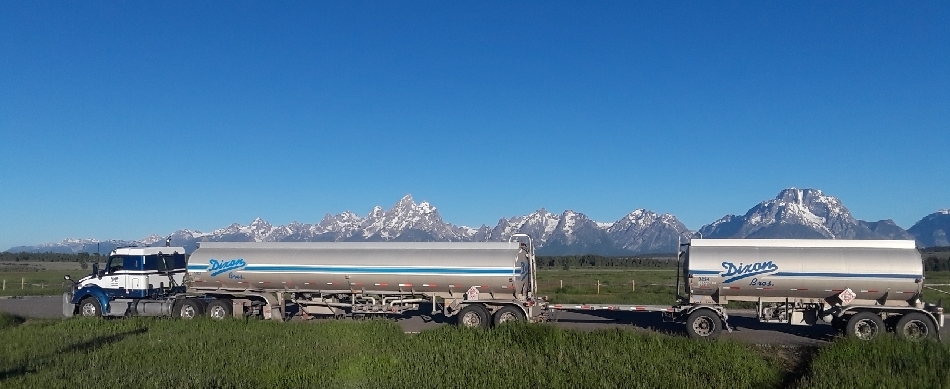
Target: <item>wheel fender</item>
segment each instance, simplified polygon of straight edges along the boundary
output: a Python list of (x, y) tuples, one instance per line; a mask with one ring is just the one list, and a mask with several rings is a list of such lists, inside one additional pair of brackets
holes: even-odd
[(88, 297), (93, 297), (97, 299), (104, 314), (109, 312), (109, 302), (110, 300), (108, 295), (102, 288), (97, 285), (90, 285), (77, 290), (74, 294), (72, 300), (72, 305), (77, 305), (84, 299)]
[(695, 306), (691, 307), (684, 312), (684, 316), (687, 316), (698, 310), (702, 310), (703, 309), (711, 311), (715, 313), (724, 321), (728, 318), (723, 310), (716, 307), (708, 306)]
[(72, 292), (65, 292), (62, 297), (62, 301), (63, 315), (66, 317), (71, 317), (74, 315), (76, 308), (75, 304), (72, 303), (72, 296), (73, 296)]

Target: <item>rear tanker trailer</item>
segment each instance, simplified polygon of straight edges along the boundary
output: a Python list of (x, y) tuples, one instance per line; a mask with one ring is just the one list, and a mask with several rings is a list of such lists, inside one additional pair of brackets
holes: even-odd
[(862, 339), (869, 339), (887, 331), (894, 331), (897, 336), (907, 339), (939, 337), (939, 328), (944, 325), (943, 307), (922, 302), (924, 276), (922, 259), (913, 240), (828, 240), (806, 239), (695, 239), (682, 245), (678, 256), (682, 271), (678, 274), (677, 289), (678, 303), (673, 307), (590, 304), (552, 305), (552, 309), (571, 310), (597, 310), (660, 311), (668, 321), (685, 322), (688, 335), (698, 338), (716, 338), (724, 328), (730, 331), (725, 305), (730, 302), (754, 302), (757, 320), (764, 323), (783, 323), (793, 325), (814, 325), (821, 321), (829, 323), (840, 332)]
[[(534, 248), (530, 236), (518, 234), (506, 242), (404, 243), (400, 242), (321, 242), (239, 243), (203, 242), (188, 258), (186, 275), (182, 258), (183, 248), (156, 248), (119, 249), (111, 256), (106, 270), (79, 280), (72, 292), (64, 296), (64, 313), (91, 316), (128, 316), (141, 315), (191, 317), (206, 313), (214, 318), (254, 316), (282, 320), (292, 306), (302, 315), (332, 315), (341, 316), (409, 313), (428, 305), (433, 313), (455, 318), (464, 326), (483, 327), (511, 320), (543, 320), (545, 303), (536, 296)], [(167, 262), (172, 265), (155, 267), (146, 265)], [(118, 268), (113, 263), (126, 265)]]

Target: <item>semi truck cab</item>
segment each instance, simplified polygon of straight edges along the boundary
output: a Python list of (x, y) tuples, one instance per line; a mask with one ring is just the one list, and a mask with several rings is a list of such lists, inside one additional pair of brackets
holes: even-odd
[[(184, 281), (187, 266), (184, 247), (129, 247), (115, 249), (110, 255), (104, 268), (100, 270), (98, 264), (94, 264), (92, 274), (75, 281), (72, 290), (64, 295), (64, 315), (80, 314), (84, 316), (123, 316), (129, 314), (129, 308), (136, 305), (131, 303), (138, 300), (151, 299), (162, 300), (186, 291)], [(67, 275), (66, 280), (72, 280)]]

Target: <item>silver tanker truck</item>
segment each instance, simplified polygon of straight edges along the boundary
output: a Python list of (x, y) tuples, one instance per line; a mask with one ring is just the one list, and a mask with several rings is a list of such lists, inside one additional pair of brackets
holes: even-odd
[(892, 329), (901, 337), (914, 339), (939, 336), (938, 328), (944, 325), (943, 308), (922, 302), (923, 263), (913, 241), (832, 240), (696, 239), (680, 247), (681, 281), (677, 281), (677, 304), (672, 306), (601, 304), (550, 304), (537, 294), (535, 251), (531, 237), (518, 234), (508, 242), (432, 243), (342, 243), (202, 243), (186, 262), (182, 247), (144, 247), (115, 249), (105, 268), (74, 282), (74, 288), (63, 296), (63, 311), (66, 316), (172, 316), (190, 318), (206, 313), (213, 318), (255, 316), (284, 321), (291, 305), (302, 315), (353, 316), (412, 313), (427, 305), (433, 314), (456, 318), (460, 326), (483, 327), (514, 320), (544, 321), (558, 310), (599, 310), (661, 312), (666, 320), (685, 323), (689, 336), (714, 340), (724, 328), (731, 332), (725, 307), (730, 301), (755, 302), (759, 322), (812, 325), (821, 320), (854, 337), (868, 339)]
[(180, 247), (148, 247), (116, 249), (110, 256), (105, 270), (93, 269), (93, 274), (74, 282), (74, 288), (63, 297), (64, 314), (90, 316), (174, 316), (188, 318), (207, 313), (213, 318), (256, 316), (283, 321), (291, 305), (303, 315), (348, 315), (399, 314), (419, 310), (423, 303), (432, 307), (432, 313), (456, 318), (461, 325), (479, 327), (515, 320), (542, 320), (546, 303), (536, 295), (534, 246), (529, 235), (514, 235), (509, 242), (440, 243), (346, 242), (318, 243), (303, 242), (279, 243), (201, 243), (185, 264), (184, 249)]
[(729, 332), (725, 304), (732, 302), (754, 302), (759, 322), (798, 325), (814, 325), (820, 320), (830, 324), (839, 331), (861, 339), (870, 339), (888, 330), (905, 339), (939, 338), (939, 328), (944, 326), (943, 307), (922, 302), (923, 280), (923, 262), (913, 240), (828, 240), (806, 239), (694, 239), (680, 247), (679, 262), (682, 266), (681, 281), (677, 281), (677, 296), (684, 292), (674, 307), (590, 304), (550, 305), (553, 310), (569, 310), (658, 311), (669, 321), (685, 322), (688, 335), (697, 338), (717, 338), (724, 326)]

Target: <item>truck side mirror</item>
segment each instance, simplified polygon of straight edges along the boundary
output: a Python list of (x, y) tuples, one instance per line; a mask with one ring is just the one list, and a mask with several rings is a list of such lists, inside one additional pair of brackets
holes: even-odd
[(99, 273), (99, 271), (98, 262), (96, 262), (92, 264), (92, 274), (97, 277), (101, 277), (101, 275)]

